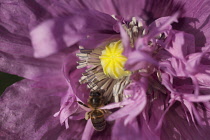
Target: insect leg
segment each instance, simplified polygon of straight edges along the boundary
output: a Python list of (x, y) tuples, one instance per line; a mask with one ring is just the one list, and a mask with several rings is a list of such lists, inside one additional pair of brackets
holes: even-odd
[(87, 105), (79, 101), (77, 101), (78, 103), (79, 104), (84, 106), (88, 108), (89, 108)]
[(87, 121), (90, 117), (90, 112), (86, 112), (85, 114), (85, 118)]

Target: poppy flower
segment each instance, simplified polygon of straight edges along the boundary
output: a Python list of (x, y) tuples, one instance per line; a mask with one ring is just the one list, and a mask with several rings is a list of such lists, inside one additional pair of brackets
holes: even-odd
[[(1, 2), (1, 44), (0, 48), (1, 54), (1, 71), (24, 77), (25, 79), (8, 87), (2, 96), (0, 104), (1, 116), (0, 137), (6, 139), (132, 139), (209, 139), (209, 89), (209, 32), (208, 13), (209, 9), (208, 0), (200, 2), (196, 0), (180, 2), (169, 0), (128, 1), (122, 0), (82, 1), (74, 0), (68, 1), (13, 1)], [(92, 111), (102, 111), (107, 124), (102, 131), (95, 131), (90, 118), (87, 122), (84, 115)], [(91, 107), (90, 102), (91, 92), (100, 91), (103, 98), (103, 106)]]

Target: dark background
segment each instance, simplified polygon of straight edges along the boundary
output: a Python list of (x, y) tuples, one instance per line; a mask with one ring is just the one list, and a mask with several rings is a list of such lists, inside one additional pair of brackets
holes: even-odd
[(6, 73), (0, 72), (0, 95), (3, 93), (6, 88), (14, 83), (23, 79), (23, 78), (13, 75), (8, 74)]

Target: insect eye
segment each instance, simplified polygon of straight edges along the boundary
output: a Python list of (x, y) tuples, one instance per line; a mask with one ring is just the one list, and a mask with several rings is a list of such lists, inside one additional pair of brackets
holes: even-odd
[(97, 96), (101, 96), (101, 93), (100, 92), (96, 92), (95, 95)]
[(101, 96), (101, 93), (97, 91), (92, 91), (94, 92), (90, 92), (90, 96)]

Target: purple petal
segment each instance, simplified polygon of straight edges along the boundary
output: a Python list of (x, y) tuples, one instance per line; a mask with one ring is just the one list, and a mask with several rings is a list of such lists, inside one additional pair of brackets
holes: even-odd
[(124, 140), (133, 139), (137, 139), (135, 138), (141, 139), (142, 135), (138, 123), (136, 119), (135, 119), (130, 123), (126, 125), (124, 123), (124, 118), (121, 118), (116, 120), (114, 125), (112, 129), (113, 129), (112, 134), (112, 138), (113, 140), (116, 139)]
[(128, 35), (125, 30), (124, 28), (123, 30), (123, 26), (120, 24), (118, 24), (118, 26), (120, 30), (121, 39), (124, 47), (124, 52), (123, 53), (126, 57), (131, 51), (130, 40)]
[(141, 123), (141, 127), (140, 128), (142, 129), (140, 129), (142, 137), (142, 139), (148, 140), (152, 139), (153, 140), (160, 140), (160, 139), (159, 136), (160, 138), (159, 134), (155, 133), (153, 133), (155, 132), (151, 130), (151, 124), (154, 125), (156, 125), (157, 121), (153, 122), (150, 124), (147, 123), (147, 120), (144, 119), (143, 115), (139, 116), (138, 118)]
[(194, 53), (195, 51), (194, 39), (192, 35), (184, 33), (185, 32), (178, 32), (174, 34), (172, 41), (172, 45), (165, 49), (167, 50), (167, 51), (171, 53), (171, 55), (172, 55), (177, 58), (184, 59), (185, 56), (191, 53)]
[(78, 104), (75, 99), (76, 98), (71, 97), (73, 98), (71, 98), (65, 102), (65, 104), (61, 107), (60, 114), (60, 123), (63, 124), (65, 120), (67, 120), (69, 116), (76, 112), (76, 111), (78, 108)]
[(198, 126), (196, 127), (193, 123), (193, 122), (188, 123), (188, 122), (184, 116), (185, 116), (183, 110), (178, 107), (170, 110), (168, 112), (165, 117), (164, 123), (162, 127), (161, 139), (165, 140), (172, 139), (193, 139), (191, 140), (203, 139), (208, 140), (210, 137), (209, 133), (207, 132), (210, 130), (209, 126)]
[(200, 96), (193, 95), (189, 95), (185, 94), (187, 95), (183, 95), (183, 98), (191, 102), (206, 102), (210, 100), (210, 95), (198, 95)]
[(145, 78), (141, 78), (140, 81), (137, 81), (133, 83), (129, 87), (133, 93), (132, 96), (132, 98), (135, 102), (127, 105), (108, 116), (107, 120), (110, 121), (118, 119), (126, 116), (124, 123), (126, 125), (130, 122), (135, 119), (135, 117), (139, 115), (141, 113), (145, 106), (147, 101), (146, 96), (145, 89), (146, 91), (147, 85), (147, 80)]
[(146, 3), (144, 9), (144, 15), (143, 13), (144, 20), (147, 20), (147, 23), (151, 23), (152, 22), (156, 19), (157, 19), (161, 17), (171, 16), (172, 15), (178, 11), (181, 13), (183, 12), (183, 7), (182, 3), (178, 1), (178, 2), (174, 0), (146, 0)]
[[(74, 44), (79, 41), (82, 37), (82, 35), (76, 34), (76, 30), (74, 29), (65, 22), (67, 22), (66, 19), (63, 19), (59, 20), (50, 20), (46, 21), (31, 31), (30, 35), (31, 35), (33, 47), (34, 47), (34, 56), (37, 57), (44, 57), (52, 54), (58, 52), (58, 51)], [(82, 24), (82, 21), (77, 21), (79, 22)], [(83, 24), (83, 25), (80, 26), (84, 26), (84, 22)], [(61, 28), (62, 26), (63, 28), (63, 29)]]
[(167, 17), (163, 17), (156, 20), (152, 23), (148, 29), (150, 31), (147, 36), (149, 36), (146, 38), (150, 39), (161, 33), (162, 33), (171, 29), (171, 24), (175, 22), (178, 22), (178, 20), (177, 20), (179, 16), (179, 14), (181, 13), (177, 12), (175, 13), (171, 16)]
[(28, 80), (24, 80), (17, 83), (8, 88), (0, 99), (0, 107), (1, 113), (0, 117), (1, 129), (0, 134), (1, 132), (1, 138), (6, 139), (33, 139), (31, 140), (40, 139), (63, 139), (63, 137), (67, 139), (72, 138), (76, 139), (80, 137), (83, 130), (84, 121), (78, 121), (70, 122), (69, 124), (72, 129), (67, 130), (59, 124), (58, 118), (53, 117), (53, 115), (59, 107), (60, 101), (60, 97), (56, 95), (59, 92), (65, 92), (67, 88), (59, 89), (55, 87), (45, 88), (41, 88), (33, 87), (34, 82)]
[(87, 122), (85, 129), (82, 136), (82, 140), (91, 140), (91, 137), (94, 131), (91, 120), (89, 119)]
[(195, 76), (199, 82), (199, 84), (204, 85), (209, 87), (210, 85), (210, 77), (209, 73), (199, 73), (195, 75)]
[(30, 40), (27, 37), (16, 34), (14, 34), (9, 31), (3, 27), (0, 26), (0, 38), (1, 44), (0, 51), (2, 51), (8, 53), (17, 55), (32, 56), (33, 54), (33, 48), (32, 48)]
[(157, 62), (147, 53), (143, 51), (137, 50), (136, 51), (130, 52), (127, 57), (128, 57), (128, 59), (125, 65), (125, 68), (129, 70), (133, 71), (141, 69), (147, 69), (148, 67), (148, 65), (155, 64), (157, 64)]
[[(37, 57), (44, 57), (57, 52), (78, 42), (81, 41), (81, 42), (87, 40), (87, 41), (93, 37), (91, 36), (102, 35), (106, 35), (103, 39), (105, 39), (116, 33), (113, 29), (113, 27), (116, 22), (111, 16), (101, 13), (94, 11), (79, 11), (81, 12), (74, 13), (74, 14), (67, 17), (62, 18), (58, 18), (51, 20), (46, 21), (38, 26), (32, 30), (30, 34), (31, 36), (33, 46), (35, 51), (34, 56)], [(111, 34), (108, 36), (105, 34)], [(89, 46), (92, 47), (94, 46)]]
[(22, 1), (10, 1), (12, 2), (6, 1), (2, 1), (0, 6), (1, 8), (0, 13), (1, 21), (0, 21), (2, 26), (10, 32), (19, 35), (23, 35), (27, 37), (29, 37), (29, 30), (42, 20), (46, 19), (50, 17), (50, 14), (40, 5), (35, 1), (31, 0), (26, 1), (20, 0)]
[(114, 0), (116, 1), (108, 0), (103, 0), (99, 1), (95, 0), (84, 0), (78, 1), (74, 0), (69, 4), (72, 6), (77, 9), (73, 9), (73, 10), (80, 9), (92, 9), (97, 10), (104, 13), (111, 15), (117, 15), (121, 16), (126, 19), (130, 19), (132, 17), (137, 16), (142, 14), (142, 11), (145, 1), (141, 1), (131, 0), (130, 1), (124, 0)]
[[(13, 74), (30, 79), (36, 80), (41, 79), (55, 79), (57, 78), (58, 81), (56, 81), (53, 82), (56, 83), (60, 83), (58, 82), (59, 80), (61, 83), (65, 83), (63, 76), (62, 78), (61, 67), (61, 63), (62, 59), (63, 58), (54, 56), (50, 58), (42, 59), (36, 59), (29, 57), (22, 56), (16, 55), (11, 55), (6, 53), (0, 52), (0, 70), (7, 73)], [(53, 57), (60, 58), (56, 60)], [(53, 81), (48, 81), (49, 83)]]
[(125, 100), (121, 102), (117, 103), (112, 103), (107, 105), (103, 107), (100, 108), (102, 109), (111, 109), (118, 108), (122, 106), (134, 103), (134, 102), (135, 101), (131, 100), (127, 99), (129, 100)]
[(24, 1), (22, 0), (18, 2), (16, 1), (2, 1), (0, 7), (0, 15), (1, 19), (0, 24), (1, 24), (0, 29), (0, 37), (1, 45), (0, 50), (7, 53), (19, 55), (32, 56), (33, 51), (29, 37), (29, 30), (38, 23), (47, 15), (47, 11), (46, 11), (36, 2), (32, 0)]
[(63, 68), (64, 75), (66, 79), (67, 80), (70, 87), (69, 94), (77, 97), (77, 100), (81, 101), (85, 103), (87, 102), (87, 99), (89, 95), (89, 90), (88, 90), (86, 85), (84, 84), (80, 84), (79, 81), (80, 77), (81, 79), (82, 74), (84, 71), (84, 69), (77, 69), (76, 66), (78, 65), (77, 62), (79, 60), (77, 56), (76, 58), (76, 54), (74, 51), (71, 55), (70, 53), (69, 56), (65, 58), (65, 62)]
[(210, 42), (208, 38), (210, 37), (209, 28), (210, 28), (209, 15), (210, 10), (209, 1), (207, 0), (202, 1), (196, 0), (190, 0), (192, 1), (186, 0), (181, 1), (184, 3), (185, 15), (184, 13), (183, 18), (181, 18), (179, 22), (175, 27), (176, 29), (184, 31), (188, 33), (193, 34), (196, 39), (195, 41), (196, 46), (204, 46), (205, 44), (209, 46)]

